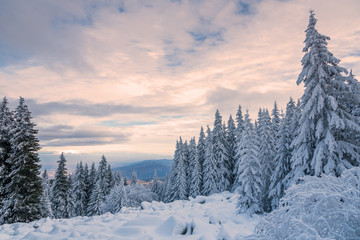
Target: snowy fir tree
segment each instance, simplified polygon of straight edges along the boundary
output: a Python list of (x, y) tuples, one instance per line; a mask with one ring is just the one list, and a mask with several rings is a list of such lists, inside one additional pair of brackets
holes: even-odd
[(77, 164), (73, 180), (73, 185), (74, 191), (73, 191), (75, 203), (75, 215), (78, 216), (86, 216), (86, 201), (87, 197), (86, 186), (85, 171), (83, 167), (82, 162), (79, 163), (81, 164)]
[(136, 185), (138, 181), (137, 179), (137, 175), (135, 171), (133, 171), (132, 174), (131, 181), (131, 185)]
[(73, 179), (71, 175), (68, 175), (68, 182), (69, 186), (67, 190), (66, 205), (66, 211), (65, 218), (71, 218), (75, 216), (76, 216), (75, 207), (75, 197), (73, 193), (74, 191), (73, 183), (72, 179)]
[(200, 179), (201, 180), (199, 188), (201, 194), (202, 190), (204, 184), (203, 180), (204, 170), (205, 152), (205, 135), (202, 125), (201, 127), (196, 151), (197, 153), (197, 155), (196, 155), (198, 163), (199, 163)]
[(46, 168), (42, 174), (42, 186), (43, 192), (41, 200), (43, 209), (42, 212), (42, 217), (48, 217), (52, 218), (53, 216), (51, 206), (50, 195), (51, 197), (51, 190), (50, 183), (48, 177), (48, 175), (46, 170)]
[(105, 205), (104, 210), (104, 212), (108, 212), (115, 213), (119, 212), (123, 206), (126, 206), (127, 202), (126, 192), (125, 189), (124, 184), (122, 180), (120, 180), (120, 182), (114, 186), (111, 190), (109, 195), (107, 196)]
[(173, 201), (177, 199), (177, 190), (175, 184), (175, 183), (177, 179), (178, 172), (177, 172), (180, 154), (180, 146), (179, 141), (176, 141), (175, 151), (174, 152), (174, 156), (170, 169), (169, 174), (168, 181), (166, 185), (165, 196), (164, 200), (165, 202), (169, 202)]
[(216, 166), (213, 170), (215, 175), (217, 188), (219, 192), (226, 191), (224, 190), (229, 190), (230, 186), (230, 180), (232, 173), (231, 165), (231, 161), (229, 157), (228, 146), (225, 129), (222, 123), (222, 117), (217, 109), (215, 115), (214, 127), (212, 133), (213, 150), (214, 158)]
[(114, 184), (113, 173), (111, 169), (111, 165), (109, 164), (108, 163), (107, 168), (106, 181), (109, 189), (109, 193), (110, 191), (114, 186)]
[(161, 193), (162, 188), (158, 178), (156, 169), (155, 168), (153, 179), (151, 185), (151, 191), (158, 195), (162, 194)]
[(258, 158), (258, 152), (259, 154), (257, 136), (253, 125), (250, 120), (248, 112), (246, 112), (244, 122), (244, 129), (241, 135), (241, 142), (239, 145), (239, 161), (236, 168), (238, 172), (236, 173), (238, 176), (236, 185), (238, 186), (237, 191), (239, 194), (238, 204), (237, 205), (239, 213), (249, 213), (250, 215), (262, 212), (261, 196), (262, 190), (262, 181), (261, 174), (260, 161)]
[(114, 172), (113, 177), (113, 182), (112, 184), (113, 188), (116, 184), (120, 184), (121, 181), (124, 186), (124, 181), (122, 179), (119, 171), (115, 171), (117, 172)]
[(100, 188), (102, 191), (102, 198), (103, 202), (105, 200), (105, 196), (109, 194), (110, 192), (110, 182), (111, 180), (109, 176), (110, 175), (108, 171), (108, 164), (106, 159), (104, 155), (103, 155), (100, 162), (99, 161), (99, 165), (96, 176), (96, 182), (99, 182), (100, 186)]
[[(88, 165), (89, 164), (85, 163), (83, 170), (84, 185), (85, 195), (86, 197), (84, 202), (85, 216), (87, 215), (87, 208), (89, 200), (90, 194), (90, 178)], [(75, 183), (74, 184), (75, 186)]]
[(180, 147), (179, 154), (179, 158), (176, 171), (177, 171), (177, 178), (174, 184), (175, 189), (177, 189), (176, 199), (184, 200), (188, 198), (188, 184), (187, 171), (188, 167), (187, 162), (187, 149), (186, 144), (182, 142), (182, 138), (180, 136), (179, 145), (179, 149)]
[(228, 121), (227, 132), (227, 141), (228, 145), (229, 161), (230, 165), (229, 163), (230, 176), (229, 178), (231, 189), (233, 184), (235, 176), (234, 176), (233, 172), (235, 168), (236, 160), (235, 156), (236, 154), (237, 147), (236, 140), (237, 129), (236, 129), (234, 121), (231, 115), (230, 116)]
[(280, 112), (278, 108), (277, 102), (275, 100), (273, 110), (271, 112), (271, 119), (273, 135), (275, 138), (276, 141), (278, 137), (278, 131), (279, 133), (281, 119), (280, 114)]
[[(9, 159), (11, 152), (11, 142), (10, 144), (11, 135), (10, 133), (13, 122), (13, 117), (11, 112), (8, 106), (8, 101), (6, 97), (4, 97), (0, 107), (0, 213), (6, 210), (2, 209), (3, 201), (8, 198), (10, 193), (7, 190), (7, 186), (11, 180), (10, 176), (11, 170), (11, 164), (8, 159)], [(1, 225), (1, 220), (0, 223)]]
[(343, 170), (359, 164), (359, 144), (356, 136), (360, 129), (356, 117), (345, 107), (349, 105), (348, 100), (345, 96), (351, 92), (351, 87), (346, 83), (346, 79), (343, 75), (347, 70), (338, 66), (339, 60), (330, 53), (327, 48), (327, 42), (330, 38), (319, 33), (315, 28), (316, 22), (314, 11), (310, 11), (309, 23), (306, 32), (305, 46), (303, 50), (305, 54), (302, 60), (302, 64), (303, 68), (297, 80), (297, 84), (304, 83), (305, 89), (303, 96), (301, 98), (301, 116), (297, 135), (292, 144), (294, 148), (293, 155), (291, 160), (292, 168), (289, 179), (295, 182), (301, 177), (305, 175), (314, 175), (319, 176), (323, 173), (339, 176)]
[(207, 135), (205, 141), (205, 159), (203, 169), (203, 183), (204, 183), (202, 191), (202, 195), (206, 195), (205, 196), (220, 192), (218, 188), (218, 183), (217, 183), (219, 180), (218, 176), (216, 172), (217, 168), (217, 165), (214, 154), (213, 147), (212, 133), (208, 125), (207, 130)]
[(90, 198), (87, 211), (87, 215), (89, 216), (100, 215), (102, 212), (103, 204), (104, 202), (103, 195), (104, 197), (103, 192), (100, 185), (100, 181), (97, 181), (94, 187), (91, 195)]
[(202, 177), (201, 166), (199, 161), (195, 139), (196, 138), (192, 138), (190, 142), (190, 155), (189, 153), (190, 163), (191, 163), (189, 169), (191, 173), (191, 180), (190, 185), (189, 196), (194, 197), (201, 194), (201, 189)]
[[(42, 194), (42, 182), (40, 176), (40, 160), (38, 155), (39, 145), (39, 141), (36, 136), (38, 131), (35, 129), (35, 125), (31, 120), (31, 114), (23, 98), (20, 97), (19, 103), (15, 110), (13, 124), (11, 124), (10, 134), (11, 136), (10, 141), (11, 149), (10, 153), (7, 157), (6, 162), (10, 167), (8, 174), (8, 178), (4, 179), (6, 184), (4, 196), (2, 203), (0, 217), (0, 223), (27, 222), (33, 221), (42, 217), (42, 210), (43, 208), (41, 200)], [(1, 120), (5, 121), (6, 110), (2, 113)], [(7, 132), (7, 126), (2, 126), (0, 130)], [(1, 148), (6, 150), (3, 154), (8, 154), (6, 148)]]
[(261, 168), (262, 186), (262, 207), (266, 212), (270, 211), (271, 207), (271, 200), (269, 196), (269, 192), (270, 180), (273, 173), (275, 167), (274, 158), (276, 153), (275, 150), (275, 142), (272, 125), (271, 119), (269, 113), (267, 109), (259, 110), (258, 123), (258, 136), (261, 141), (259, 141), (259, 151), (258, 156), (260, 163)]
[(292, 151), (290, 145), (293, 140), (295, 131), (293, 123), (295, 115), (295, 103), (291, 97), (286, 108), (286, 115), (282, 120), (280, 124), (279, 137), (276, 148), (277, 152), (274, 161), (276, 165), (275, 169), (271, 177), (270, 186), (270, 191), (269, 193), (271, 201), (271, 209), (277, 208), (279, 204), (279, 200), (284, 196), (284, 192), (287, 187), (285, 178), (290, 171), (291, 167), (290, 162)]
[(72, 206), (68, 206), (68, 203), (69, 191), (71, 191), (71, 184), (69, 180), (67, 175), (66, 160), (64, 154), (62, 153), (59, 160), (58, 161), (58, 166), (55, 175), (54, 184), (53, 182), (52, 191), (51, 202), (52, 210), (54, 218), (67, 218), (73, 216), (72, 212), (67, 211), (72, 208), (70, 207)]
[(240, 151), (241, 135), (243, 131), (244, 127), (244, 121), (242, 113), (242, 108), (240, 104), (239, 106), (236, 115), (236, 133), (235, 150), (233, 158), (234, 158), (234, 162), (233, 177), (232, 191), (235, 191), (238, 186), (239, 182), (238, 175), (237, 175), (239, 163), (240, 163), (240, 157), (241, 155), (239, 151)]

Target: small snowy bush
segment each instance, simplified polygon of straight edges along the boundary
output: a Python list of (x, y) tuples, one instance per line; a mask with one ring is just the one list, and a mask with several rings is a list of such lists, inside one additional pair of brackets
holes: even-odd
[(158, 195), (152, 192), (144, 186), (140, 184), (136, 184), (134, 185), (129, 185), (125, 187), (126, 194), (127, 198), (127, 201), (126, 206), (131, 207), (139, 207), (143, 201), (151, 202), (154, 201), (158, 201)]
[(292, 186), (286, 191), (286, 195), (281, 199), (279, 209), (273, 211), (262, 220), (256, 228), (257, 236), (250, 237), (249, 239), (349, 239), (360, 239), (360, 168), (356, 167), (345, 171), (340, 178), (327, 175), (320, 177), (304, 176), (302, 183)]

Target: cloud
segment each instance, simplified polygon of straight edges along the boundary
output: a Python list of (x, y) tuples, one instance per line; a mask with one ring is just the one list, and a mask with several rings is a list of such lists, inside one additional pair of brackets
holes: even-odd
[(129, 141), (130, 134), (126, 134), (118, 131), (112, 131), (109, 129), (101, 127), (94, 128), (92, 127), (88, 127), (76, 128), (72, 126), (66, 125), (57, 125), (44, 128), (40, 128), (38, 136), (41, 142), (41, 145), (46, 147), (53, 146), (59, 147), (60, 146), (89, 146), (111, 144), (115, 144), (124, 143)]
[[(47, 129), (42, 136), (42, 142), (58, 146), (44, 146), (43, 151), (56, 152), (68, 149), (81, 152), (142, 152), (152, 154), (172, 155), (175, 141), (180, 135), (186, 138), (197, 136), (201, 125), (212, 124), (214, 111), (218, 108), (225, 119), (230, 113), (234, 115), (239, 104), (250, 109), (251, 116), (255, 118), (258, 107), (272, 107), (275, 100), (284, 108), (290, 96), (297, 98), (301, 96), (304, 87), (294, 84), (301, 69), (301, 60), (309, 9), (314, 8), (318, 20), (317, 27), (320, 33), (331, 36), (328, 47), (346, 68), (352, 68), (355, 75), (359, 75), (360, 17), (360, 0), (335, 1), (331, 0), (292, 0), (288, 1), (272, 0), (215, 0), (199, 1), (187, 0), (175, 1), (151, 0), (95, 1), (71, 0), (57, 1), (35, 0), (29, 1), (1, 1), (0, 9), (0, 95), (17, 99), (20, 95), (25, 98), (41, 131)], [(62, 142), (73, 146), (61, 146)], [(95, 134), (102, 136), (96, 141)], [(89, 131), (90, 136), (86, 137), (85, 131)], [(109, 133), (114, 131), (119, 138)]]
[(82, 100), (70, 100), (62, 102), (50, 102), (40, 103), (36, 100), (32, 99), (27, 99), (26, 101), (35, 116), (44, 116), (54, 114), (61, 114), (80, 115), (97, 117), (110, 116), (116, 114), (142, 114), (146, 113), (151, 114), (156, 114), (165, 112), (169, 113), (173, 112), (177, 113), (183, 111), (187, 108), (183, 106), (157, 106), (153, 107), (139, 106), (127, 105), (123, 104), (101, 103), (92, 103), (88, 101)]

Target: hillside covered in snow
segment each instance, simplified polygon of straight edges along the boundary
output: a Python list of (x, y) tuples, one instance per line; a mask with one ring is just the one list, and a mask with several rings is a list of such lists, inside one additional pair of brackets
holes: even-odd
[(220, 239), (242, 239), (254, 232), (255, 227), (261, 218), (260, 216), (249, 217), (248, 215), (236, 213), (236, 203), (239, 195), (225, 192), (207, 197), (199, 196), (194, 199), (186, 200), (180, 200), (169, 203), (155, 202), (149, 203), (144, 201), (141, 208), (123, 208), (120, 213), (113, 214), (107, 213), (99, 216), (87, 217), (78, 217), (67, 219), (56, 219), (44, 218), (34, 222), (26, 223), (5, 224), (0, 227), (0, 239), (5, 240), (28, 239), (26, 240), (71, 239), (113, 239), (126, 240), (135, 239), (148, 240), (152, 239), (156, 240), (167, 239), (201, 239), (205, 240)]

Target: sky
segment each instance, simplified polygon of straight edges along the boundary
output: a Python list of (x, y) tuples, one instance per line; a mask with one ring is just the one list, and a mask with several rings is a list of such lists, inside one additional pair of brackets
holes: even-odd
[(185, 139), (199, 136), (200, 126), (213, 125), (215, 110), (219, 109), (224, 121), (228, 120), (229, 114), (235, 115), (239, 104), (255, 118), (259, 107), (272, 108), (275, 100), (283, 110), (291, 96), (296, 99), (302, 96), (303, 86), (296, 86), (297, 77), (301, 70), (305, 33), (310, 9), (314, 9), (318, 21), (317, 28), (321, 34), (329, 36), (328, 49), (341, 61), (340, 65), (353, 70), (354, 75), (360, 75), (360, 1), (356, 0), (141, 0), (67, 0), (58, 1), (37, 0), (0, 0), (0, 97), (6, 96), (14, 109), (20, 96), (24, 97), (39, 131), (38, 136), (41, 145), (40, 156), (43, 168), (54, 169), (62, 151), (68, 160), (70, 170), (77, 161), (99, 162), (103, 153), (113, 166), (134, 160), (172, 158), (176, 140), (181, 136)]

